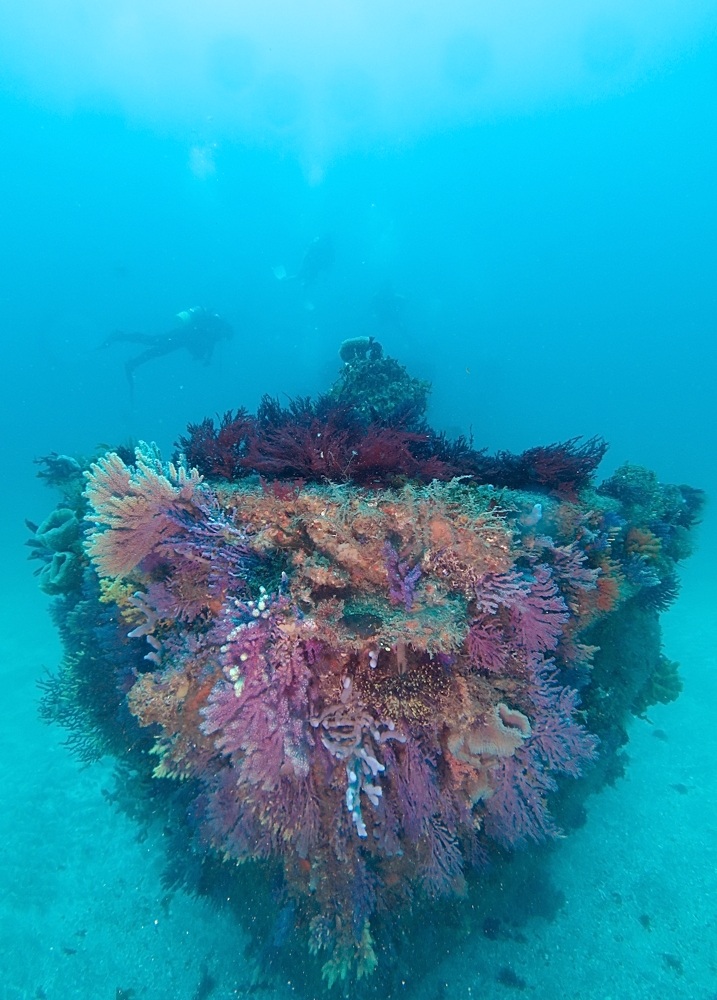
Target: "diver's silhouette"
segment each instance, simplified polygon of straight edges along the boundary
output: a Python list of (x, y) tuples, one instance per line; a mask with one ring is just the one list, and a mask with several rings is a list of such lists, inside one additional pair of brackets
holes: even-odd
[(309, 245), (302, 260), (301, 266), (296, 276), (302, 283), (305, 288), (313, 284), (318, 278), (321, 273), (330, 270), (334, 263), (335, 255), (333, 239), (330, 234), (315, 238)]
[(178, 324), (167, 333), (159, 334), (125, 333), (118, 331), (111, 334), (103, 343), (103, 348), (118, 343), (134, 343), (146, 345), (147, 349), (125, 363), (125, 370), (131, 387), (133, 384), (133, 376), (136, 369), (151, 360), (162, 357), (179, 350), (186, 349), (195, 361), (200, 361), (205, 365), (209, 365), (215, 346), (219, 341), (233, 337), (233, 329), (227, 322), (211, 311), (202, 307), (195, 307), (177, 314)]
[(296, 274), (288, 274), (284, 265), (277, 265), (273, 267), (274, 274), (278, 280), (298, 280), (305, 289), (314, 284), (322, 273), (329, 271), (333, 266), (335, 259), (334, 243), (331, 234), (326, 234), (312, 240), (305, 253), (300, 268)]

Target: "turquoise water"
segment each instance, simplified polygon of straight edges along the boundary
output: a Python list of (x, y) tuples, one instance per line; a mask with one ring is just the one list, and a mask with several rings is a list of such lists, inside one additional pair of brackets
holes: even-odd
[[(37, 720), (37, 678), (60, 661), (60, 645), (26, 559), (24, 517), (40, 522), (55, 501), (35, 478), (34, 458), (52, 451), (80, 453), (140, 437), (157, 441), (167, 454), (187, 423), (241, 404), (254, 409), (262, 394), (315, 395), (336, 376), (339, 344), (348, 337), (372, 333), (416, 375), (433, 381), (430, 422), (452, 434), (472, 430), (477, 446), (518, 450), (578, 435), (603, 434), (611, 444), (601, 476), (629, 459), (655, 469), (662, 482), (688, 483), (717, 493), (716, 455), (717, 59), (715, 5), (703, 4), (700, 23), (664, 53), (641, 22), (601, 49), (603, 35), (585, 35), (595, 76), (560, 88), (535, 68), (536, 101), (487, 98), (485, 110), (439, 92), (428, 119), (385, 97), (380, 135), (343, 112), (333, 140), (315, 141), (308, 126), (283, 124), (292, 87), (280, 81), (263, 142), (260, 114), (250, 127), (222, 104), (212, 128), (171, 106), (184, 100), (177, 67), (160, 64), (153, 79), (111, 62), (106, 79), (39, 72), (45, 49), (13, 21), (13, 33), (27, 47), (21, 60), (5, 41), (0, 50), (0, 194), (3, 222), (0, 271), (3, 445), (0, 754), (0, 998), (190, 998), (289, 994), (294, 983), (255, 983), (243, 933), (229, 914), (162, 885), (162, 826), (145, 835), (109, 801), (113, 765), (107, 760), (83, 769), (62, 745), (63, 734)], [(632, 723), (627, 776), (587, 801), (587, 822), (540, 856), (555, 902), (495, 935), (457, 926), (451, 946), (404, 977), (401, 994), (425, 999), (518, 996), (583, 1000), (668, 997), (712, 1000), (717, 994), (716, 840), (717, 587), (713, 570), (717, 541), (714, 506), (708, 506), (695, 556), (682, 567), (682, 595), (662, 618), (665, 653), (682, 664), (683, 695)], [(140, 367), (131, 393), (122, 367), (131, 350), (99, 347), (112, 330), (167, 331), (177, 311), (206, 304), (233, 323), (235, 337), (219, 344), (207, 368), (180, 352)], [(295, 272), (310, 241), (328, 232), (334, 240), (336, 263), (309, 288), (275, 278), (275, 266)], [(401, 298), (399, 319), (380, 322), (370, 302), (385, 280)], [(652, 44), (656, 51), (631, 73), (629, 60)], [(352, 109), (362, 88), (353, 84), (342, 96)], [(480, 64), (480, 50), (468, 48), (470, 68)], [(152, 89), (166, 72), (160, 100)], [(74, 32), (92, 31), (80, 18)]]

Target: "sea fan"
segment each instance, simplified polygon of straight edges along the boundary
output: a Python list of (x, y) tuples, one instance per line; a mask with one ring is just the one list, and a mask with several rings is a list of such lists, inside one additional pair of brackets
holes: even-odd
[(86, 475), (88, 484), (84, 494), (91, 506), (86, 518), (93, 526), (86, 543), (87, 551), (102, 576), (125, 576), (143, 561), (159, 543), (178, 533), (174, 515), (180, 509), (193, 510), (207, 498), (202, 478), (195, 468), (188, 472), (182, 465), (178, 468), (171, 463), (164, 469), (150, 458), (150, 448), (139, 446), (136, 451), (136, 464), (134, 469), (129, 468), (116, 453), (109, 453), (94, 464)]
[(463, 871), (463, 857), (458, 839), (448, 829), (443, 821), (438, 817), (431, 817), (425, 825), (425, 842), (427, 850), (427, 857), (421, 870), (421, 882), (428, 895), (432, 897), (445, 896), (455, 892), (462, 881)]
[(508, 573), (500, 574), (488, 573), (481, 578), (475, 588), (476, 606), (478, 611), (492, 615), (496, 614), (500, 606), (511, 607), (523, 601), (530, 592), (530, 583), (519, 573), (513, 570)]
[(484, 826), (487, 834), (495, 841), (505, 847), (512, 848), (523, 845), (530, 840), (538, 842), (557, 835), (558, 830), (548, 810), (546, 796), (557, 788), (555, 780), (545, 772), (533, 748), (528, 746), (517, 751), (515, 755), (501, 760), (494, 772), (495, 792), (486, 803)]
[(529, 592), (521, 595), (511, 608), (511, 620), (516, 642), (530, 653), (555, 649), (569, 615), (565, 602), (559, 592), (548, 565), (540, 565), (535, 569)]
[(600, 568), (593, 568), (587, 565), (587, 556), (585, 552), (576, 542), (562, 546), (553, 544), (552, 539), (545, 539), (553, 561), (552, 569), (553, 577), (564, 588), (583, 590), (591, 590), (595, 589), (600, 572)]
[(505, 667), (509, 650), (505, 638), (504, 630), (499, 623), (487, 616), (483, 616), (472, 623), (468, 636), (467, 645), (472, 663), (477, 667), (493, 673), (501, 673)]
[(305, 778), (308, 774), (308, 749), (314, 742), (308, 722), (308, 685), (311, 677), (302, 648), (289, 642), (268, 621), (254, 626), (247, 625), (227, 651), (225, 672), (231, 681), (221, 680), (210, 696), (202, 729), (207, 734), (218, 733), (216, 747), (231, 757), (237, 772), (237, 782), (259, 786), (265, 792), (276, 791), (284, 778)]

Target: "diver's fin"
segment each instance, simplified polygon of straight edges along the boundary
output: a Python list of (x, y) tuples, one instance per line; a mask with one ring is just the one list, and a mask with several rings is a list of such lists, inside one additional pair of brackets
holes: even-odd
[(105, 338), (105, 340), (99, 345), (98, 349), (106, 348), (116, 343), (123, 341), (125, 334), (121, 331), (115, 330)]
[(288, 274), (284, 265), (280, 264), (272, 267), (272, 270), (276, 278), (281, 281), (285, 280), (288, 281), (297, 279), (298, 275), (292, 274)]
[(133, 396), (134, 390), (134, 370), (135, 366), (133, 362), (134, 359), (129, 359), (125, 365), (125, 372), (130, 392), (130, 396)]

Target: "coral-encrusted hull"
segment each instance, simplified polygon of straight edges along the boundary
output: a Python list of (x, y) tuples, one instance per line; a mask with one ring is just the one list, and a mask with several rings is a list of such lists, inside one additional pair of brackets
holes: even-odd
[[(328, 949), (325, 976), (363, 975), (376, 964), (369, 922), (376, 906), (410, 899), (418, 884), (431, 896), (462, 891), (467, 860), (483, 857), (491, 839), (506, 847), (556, 834), (547, 803), (557, 772), (577, 777), (596, 752), (597, 740), (576, 721), (577, 693), (560, 681), (560, 670), (579, 669), (585, 655), (577, 634), (600, 614), (597, 577), (610, 569), (602, 553), (590, 563), (577, 529), (561, 545), (525, 526), (497, 492), (457, 482), (366, 493), (357, 488), (237, 486), (211, 489), (195, 471), (160, 466), (140, 449), (134, 470), (110, 454), (88, 473), (88, 551), (107, 588), (128, 595), (120, 606), (135, 637), (146, 637), (151, 671), (138, 677), (128, 696), (128, 707), (143, 725), (156, 725), (157, 776), (193, 779), (201, 790), (194, 813), (203, 840), (231, 859), (283, 857), (288, 890), (302, 905), (312, 951)], [(548, 501), (541, 528), (568, 519), (570, 504)], [(601, 512), (591, 512), (582, 520), (599, 532)]]
[(298, 400), (287, 409), (265, 397), (255, 418), (244, 411), (194, 426), (182, 443), (190, 458), (164, 464), (154, 446), (99, 456), (84, 475), (78, 461), (49, 455), (41, 476), (61, 488), (62, 501), (29, 540), (42, 588), (53, 595), (67, 659), (46, 687), (42, 715), (71, 729), (70, 743), (89, 761), (109, 752), (120, 761), (120, 791), (133, 815), (143, 810), (172, 830), (170, 881), (209, 893), (206, 870), (214, 871), (215, 896), (242, 900), (237, 916), (255, 928), (244, 893), (253, 873), (264, 879), (266, 909), (279, 906), (277, 941), (295, 929), (320, 962), (327, 982), (370, 974), (390, 945), (390, 920), (416, 904), (488, 884), (470, 871), (509, 850), (555, 836), (571, 805), (618, 774), (628, 718), (680, 693), (676, 666), (661, 654), (658, 615), (677, 594), (677, 562), (689, 554), (689, 533), (704, 499), (697, 489), (662, 485), (641, 467), (625, 466), (596, 491), (591, 478), (606, 446), (599, 438), (489, 457), (462, 438), (450, 443), (422, 421), (429, 389), (394, 360), (353, 358), (334, 388), (317, 402)]

